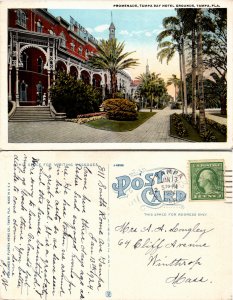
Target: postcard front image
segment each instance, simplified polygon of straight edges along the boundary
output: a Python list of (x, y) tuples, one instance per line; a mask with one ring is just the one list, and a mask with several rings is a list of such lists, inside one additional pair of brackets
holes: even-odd
[(172, 145), (180, 149), (221, 148), (229, 149), (232, 143), (232, 107), (227, 96), (231, 88), (227, 84), (227, 73), (231, 73), (227, 59), (227, 50), (232, 44), (230, 32), (232, 23), (231, 6), (225, 1), (216, 7), (212, 5), (202, 7), (195, 5), (186, 8), (173, 2), (169, 5), (143, 5), (139, 3), (129, 6), (112, 2), (98, 5), (94, 0), (92, 6), (82, 3), (64, 8), (63, 4), (54, 8), (26, 7), (13, 7), (3, 2), (2, 14), (4, 19), (2, 53), (9, 59), (3, 63), (2, 84), (4, 94), (8, 99), (8, 115), (6, 102), (2, 115), (7, 124), (4, 142), (8, 148), (15, 149), (28, 147), (35, 148), (38, 143), (45, 149), (67, 148), (70, 143), (74, 149), (91, 149), (93, 143), (97, 149), (116, 148), (123, 149), (134, 148), (141, 149), (153, 147), (159, 149)]

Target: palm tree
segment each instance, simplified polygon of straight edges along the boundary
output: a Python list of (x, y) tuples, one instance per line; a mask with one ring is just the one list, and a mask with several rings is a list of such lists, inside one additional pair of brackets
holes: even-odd
[(196, 39), (196, 28), (197, 24), (196, 23), (196, 19), (197, 9), (177, 9), (177, 13), (183, 25), (184, 30), (186, 34), (186, 37), (191, 31), (191, 38), (190, 36), (191, 41), (192, 69), (192, 118), (193, 124), (196, 124), (196, 50), (197, 46)]
[[(212, 70), (218, 74), (219, 79), (217, 80), (218, 82), (222, 81), (223, 86), (227, 87), (227, 10), (228, 9), (224, 8), (214, 9), (210, 9), (206, 12), (206, 16), (204, 15), (203, 19), (207, 17), (209, 21), (208, 24), (210, 29), (205, 34), (203, 38), (204, 42), (203, 53), (203, 62), (204, 66)], [(221, 114), (227, 114), (226, 107), (226, 98), (227, 94), (223, 91), (221, 102)]]
[(197, 23), (197, 61), (198, 81), (198, 89), (199, 109), (199, 128), (200, 134), (204, 134), (206, 130), (205, 114), (204, 99), (203, 75), (203, 67), (202, 48), (202, 11), (201, 9), (197, 9), (197, 19), (196, 17)]
[[(182, 82), (181, 91), (183, 107), (183, 112), (187, 113), (187, 101), (186, 78), (185, 60), (184, 45), (184, 32), (180, 18), (178, 17), (167, 17), (163, 19), (163, 25), (165, 29), (157, 36), (157, 40), (159, 43), (158, 48), (162, 48), (160, 52), (157, 55), (161, 62), (165, 58), (167, 58), (167, 64), (171, 60), (177, 50), (179, 54), (180, 77)], [(167, 38), (171, 38), (171, 41), (163, 40)]]
[(128, 56), (135, 52), (124, 52), (124, 42), (119, 42), (115, 39), (111, 39), (109, 40), (101, 40), (96, 47), (98, 51), (94, 55), (90, 57), (89, 62), (90, 65), (95, 68), (104, 70), (109, 71), (110, 75), (111, 92), (113, 99), (117, 90), (117, 73), (122, 70), (138, 65), (138, 59), (128, 58)]
[[(196, 124), (196, 118), (197, 88), (196, 80), (197, 74), (197, 22), (197, 17), (198, 9), (177, 9), (177, 13), (182, 21), (183, 27), (186, 34), (187, 40), (188, 42), (191, 41), (191, 45), (187, 45), (191, 48), (191, 52), (192, 62), (191, 61), (192, 68), (192, 120), (193, 124)], [(210, 17), (202, 15), (201, 20), (202, 30), (202, 34), (203, 36), (203, 31), (212, 31), (213, 29), (213, 25)]]
[(150, 79), (147, 73), (141, 73), (137, 78), (139, 81), (140, 82), (137, 88), (137, 95), (142, 98), (142, 107), (143, 109), (144, 98), (145, 100), (145, 108), (147, 104), (147, 100), (149, 96), (149, 89), (148, 87), (149, 83), (149, 79)]
[(166, 94), (166, 89), (164, 80), (161, 77), (160, 79), (160, 74), (155, 74), (154, 72), (152, 73), (147, 74), (143, 73), (138, 77), (136, 78), (140, 80), (140, 83), (138, 87), (138, 93), (143, 97), (150, 98), (150, 110), (152, 113), (153, 104), (155, 99), (162, 96), (165, 92)]
[(175, 74), (172, 74), (172, 77), (168, 79), (167, 84), (167, 86), (172, 85), (174, 85), (175, 89), (175, 100), (174, 100), (176, 103), (177, 88), (178, 86), (179, 88), (180, 83), (180, 79), (178, 78), (177, 77)]

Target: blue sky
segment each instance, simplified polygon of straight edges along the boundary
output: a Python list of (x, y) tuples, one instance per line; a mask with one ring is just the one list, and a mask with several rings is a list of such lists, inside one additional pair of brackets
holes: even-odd
[[(128, 69), (127, 72), (129, 72), (133, 78), (138, 76), (145, 71), (147, 59), (150, 67), (151, 72), (161, 73), (161, 76), (167, 79), (173, 74), (179, 75), (178, 57), (175, 57), (168, 66), (164, 60), (163, 65), (156, 59), (157, 51), (156, 35), (162, 30), (162, 21), (164, 17), (171, 16), (176, 14), (175, 10), (165, 9), (140, 9), (142, 10), (134, 9), (113, 9), (112, 14), (113, 22), (116, 28), (116, 36), (119, 41), (125, 41), (125, 51), (136, 51), (132, 56), (139, 59), (140, 65), (134, 69)], [(98, 39), (102, 38), (107, 39), (109, 33), (108, 29), (111, 22), (111, 10), (103, 9), (49, 9), (49, 12), (56, 16), (60, 16), (69, 22), (71, 16), (91, 33), (94, 37)]]

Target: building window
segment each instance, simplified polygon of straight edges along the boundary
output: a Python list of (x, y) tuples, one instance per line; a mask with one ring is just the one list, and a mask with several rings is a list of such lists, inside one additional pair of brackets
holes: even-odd
[(61, 39), (61, 45), (62, 47), (66, 48), (66, 39), (64, 34), (63, 31), (60, 35)]
[(28, 87), (26, 83), (25, 84), (24, 79), (20, 84), (20, 101), (27, 101), (27, 87)]
[(39, 19), (36, 23), (37, 32), (42, 33), (42, 27), (43, 27), (41, 22)]
[(25, 12), (21, 10), (17, 10), (17, 17), (16, 24), (26, 29), (27, 27), (26, 20), (27, 20)]
[(85, 57), (88, 58), (89, 52), (87, 48), (85, 51)]
[(82, 55), (83, 48), (80, 46), (78, 49), (78, 54), (81, 55)]
[(38, 73), (43, 73), (43, 61), (41, 57), (39, 57), (38, 60)]
[(28, 55), (24, 52), (22, 56), (23, 65), (23, 69), (26, 70), (28, 70)]
[(52, 29), (48, 29), (48, 31), (50, 35), (54, 35), (54, 31)]
[(75, 49), (75, 45), (72, 41), (70, 44), (71, 46), (71, 50), (74, 51)]

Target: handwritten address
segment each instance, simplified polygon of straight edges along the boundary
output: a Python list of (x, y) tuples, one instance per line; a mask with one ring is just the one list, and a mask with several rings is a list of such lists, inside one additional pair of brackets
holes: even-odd
[(177, 223), (168, 226), (163, 223), (155, 225), (151, 223), (145, 226), (132, 225), (129, 221), (121, 224), (115, 227), (115, 230), (120, 236), (117, 241), (117, 245), (119, 248), (128, 249), (132, 252), (132, 256), (136, 252), (140, 252), (140, 255), (145, 255), (145, 263), (148, 268), (166, 269), (166, 274), (170, 275), (162, 279), (165, 283), (170, 284), (174, 287), (182, 284), (207, 283), (212, 283), (211, 279), (207, 278), (203, 273), (203, 266), (205, 262), (203, 255), (210, 246), (209, 241), (209, 235), (214, 232), (214, 228), (204, 226), (199, 222), (194, 223), (193, 226)]

